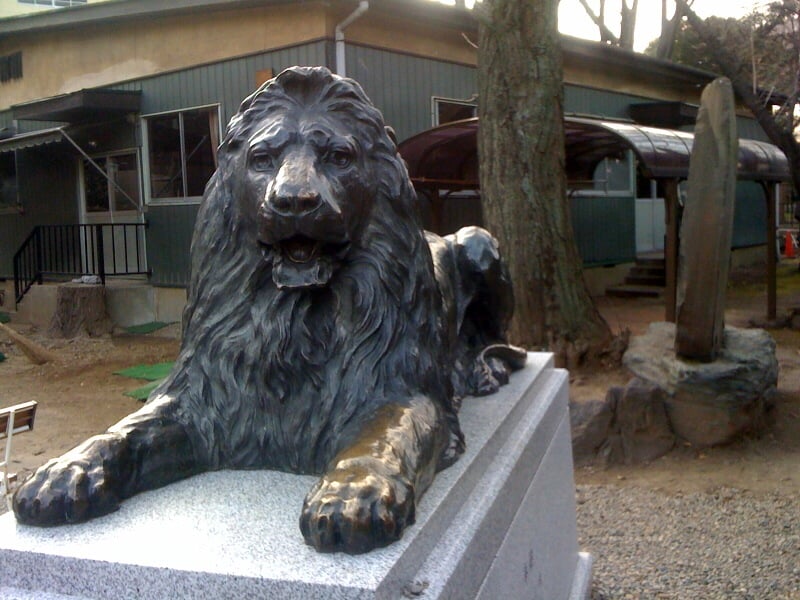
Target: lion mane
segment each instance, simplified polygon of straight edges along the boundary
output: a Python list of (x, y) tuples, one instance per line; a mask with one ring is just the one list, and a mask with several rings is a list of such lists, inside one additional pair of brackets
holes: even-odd
[[(416, 198), (403, 163), (380, 115), (355, 81), (334, 77), (324, 69), (298, 68), (287, 70), (246, 99), (230, 124), (219, 153), (219, 168), (209, 183), (192, 242), (192, 272), (184, 318), (184, 342), (174, 375), (158, 390), (161, 395), (187, 395), (193, 405), (190, 413), (204, 416), (204, 439), (215, 441), (210, 448), (200, 439), (194, 445), (204, 450), (207, 463), (216, 467), (264, 467), (308, 473), (321, 473), (338, 449), (344, 433), (381, 398), (397, 400), (424, 391), (442, 406), (453, 438), (447, 452), (461, 452), (463, 439), (452, 404), (452, 358), (448, 353), (441, 294), (436, 284), (430, 251), (419, 223), (415, 207)], [(271, 265), (257, 244), (256, 208), (239, 190), (245, 143), (266, 116), (301, 111), (310, 106), (319, 108), (345, 123), (363, 145), (369, 177), (376, 183), (370, 218), (330, 285), (320, 290), (279, 291), (271, 282)], [(349, 330), (341, 329), (342, 313), (349, 317)]]

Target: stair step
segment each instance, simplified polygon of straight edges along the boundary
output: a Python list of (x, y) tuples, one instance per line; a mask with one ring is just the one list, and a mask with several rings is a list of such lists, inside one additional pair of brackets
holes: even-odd
[(664, 287), (666, 282), (664, 274), (659, 275), (652, 275), (648, 276), (640, 275), (629, 275), (624, 279), (625, 284), (633, 285), (656, 286)]
[(652, 276), (664, 276), (666, 272), (665, 266), (644, 266), (636, 265), (631, 268), (628, 275), (636, 277), (641, 276), (647, 277)]
[(644, 285), (622, 284), (617, 286), (611, 287), (606, 290), (606, 295), (616, 297), (651, 297), (655, 298), (662, 297), (664, 293), (664, 287), (656, 285)]

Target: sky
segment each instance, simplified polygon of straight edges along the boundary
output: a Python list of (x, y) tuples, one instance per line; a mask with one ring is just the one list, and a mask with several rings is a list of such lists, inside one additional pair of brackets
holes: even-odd
[[(578, 0), (559, 0), (559, 28), (562, 33), (582, 38), (599, 40), (598, 28), (591, 20)], [(661, 0), (640, 0), (637, 15), (637, 25), (634, 37), (634, 50), (643, 51), (651, 41), (660, 35)], [(741, 17), (752, 11), (755, 7), (767, 5), (770, 0), (695, 0), (692, 7), (700, 17), (705, 18), (714, 15), (724, 17)], [(606, 23), (613, 33), (619, 34), (619, 14), (620, 0), (606, 0)], [(599, 7), (599, 0), (587, 0), (590, 6), (597, 11)], [(454, 0), (437, 0), (451, 5)], [(467, 6), (471, 6), (475, 0), (467, 0)]]
[[(597, 27), (588, 16), (578, 0), (560, 0), (559, 9), (559, 29), (564, 34), (590, 39), (599, 39)], [(661, 0), (640, 0), (637, 15), (637, 25), (634, 37), (634, 49), (642, 52), (649, 43), (660, 35)], [(754, 7), (761, 6), (767, 3), (763, 0), (695, 0), (691, 8), (703, 19), (713, 15), (724, 17), (741, 17), (752, 11)], [(606, 0), (606, 22), (612, 32), (619, 34), (619, 0)], [(589, 5), (598, 10), (599, 0), (588, 0)]]

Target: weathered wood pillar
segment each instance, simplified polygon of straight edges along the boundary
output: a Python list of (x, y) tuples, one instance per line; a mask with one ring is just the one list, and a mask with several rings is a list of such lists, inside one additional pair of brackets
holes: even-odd
[(664, 181), (665, 221), (666, 238), (665, 249), (665, 275), (666, 279), (665, 300), (665, 321), (674, 323), (676, 316), (676, 300), (679, 242), (679, 228), (681, 217), (681, 211), (678, 188), (680, 180), (674, 179)]
[(776, 191), (777, 187), (775, 183), (769, 183), (765, 187), (767, 210), (766, 258), (767, 272), (767, 320), (776, 320), (777, 312), (776, 277), (777, 250), (776, 245), (777, 216), (776, 213)]
[(706, 362), (714, 361), (722, 347), (724, 331), (724, 313), (732, 238), (738, 146), (733, 90), (730, 81), (725, 78), (718, 78), (708, 85), (703, 92), (695, 132), (690, 164), (686, 205), (683, 213), (678, 271), (675, 350), (679, 357)]

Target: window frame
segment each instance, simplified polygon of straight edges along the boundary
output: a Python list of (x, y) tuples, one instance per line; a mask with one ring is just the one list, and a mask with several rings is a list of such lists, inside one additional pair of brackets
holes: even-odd
[(477, 116), (478, 105), (477, 100), (473, 98), (465, 99), (458, 99), (441, 96), (431, 96), (431, 118), (432, 126), (434, 127), (455, 121), (448, 121), (444, 123), (440, 122), (438, 106), (441, 104), (445, 103), (462, 106), (468, 106), (474, 108), (475, 116)]
[[(148, 120), (153, 118), (171, 115), (178, 115), (180, 124), (179, 128), (181, 139), (181, 146), (185, 152), (185, 144), (182, 113), (212, 109), (217, 110), (217, 133), (219, 141), (223, 139), (224, 132), (222, 126), (222, 103), (207, 104), (144, 114), (140, 116), (140, 129), (142, 137), (142, 146), (141, 167), (143, 187), (142, 195), (145, 206), (165, 206), (198, 205), (202, 200), (202, 196), (190, 196), (163, 198), (152, 198), (151, 168), (151, 151), (149, 133)], [(182, 151), (182, 168), (185, 176), (185, 158)], [(216, 158), (217, 148), (212, 143), (212, 148)]]

